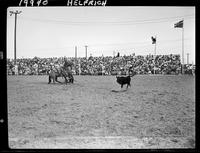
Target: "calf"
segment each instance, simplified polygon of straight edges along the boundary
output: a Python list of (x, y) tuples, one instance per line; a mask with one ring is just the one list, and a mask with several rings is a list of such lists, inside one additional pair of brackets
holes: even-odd
[(132, 85), (130, 83), (131, 79), (130, 75), (128, 76), (124, 77), (126, 76), (116, 76), (117, 80), (117, 84), (118, 82), (121, 86), (122, 89), (123, 87), (124, 86), (122, 85), (127, 84), (127, 89), (129, 85), (130, 86)]

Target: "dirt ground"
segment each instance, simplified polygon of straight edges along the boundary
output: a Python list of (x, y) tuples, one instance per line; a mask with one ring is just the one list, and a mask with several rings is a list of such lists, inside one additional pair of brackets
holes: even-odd
[[(7, 76), (8, 103), (8, 120), (9, 148), (64, 148), (69, 149), (74, 148), (78, 149), (87, 148), (102, 148), (153, 149), (160, 148), (164, 149), (179, 148), (195, 148), (195, 77), (186, 75), (158, 75), (154, 76), (144, 75), (135, 75), (131, 81), (131, 88), (121, 90), (119, 84), (117, 84), (115, 76), (74, 76), (75, 80), (74, 84), (48, 84), (48, 76)], [(61, 77), (59, 81), (64, 81)]]

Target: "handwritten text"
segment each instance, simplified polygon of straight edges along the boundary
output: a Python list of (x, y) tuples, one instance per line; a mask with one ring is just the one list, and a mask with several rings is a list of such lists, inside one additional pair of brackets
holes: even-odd
[(67, 6), (105, 6), (107, 2), (107, 0), (67, 0)]
[(20, 6), (27, 6), (25, 7), (30, 6), (46, 6), (48, 4), (48, 0), (20, 0), (19, 5)]

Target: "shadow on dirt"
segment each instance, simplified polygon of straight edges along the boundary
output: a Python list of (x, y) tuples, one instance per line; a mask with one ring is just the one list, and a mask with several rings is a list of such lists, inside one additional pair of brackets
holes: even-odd
[(46, 85), (60, 85), (65, 84), (65, 82), (57, 83), (58, 82), (52, 83), (47, 84), (49, 83), (47, 82), (46, 82), (42, 81), (44, 82), (40, 81), (38, 82), (34, 82), (34, 86), (35, 84)]
[(119, 93), (120, 92), (124, 92), (129, 91), (127, 89), (125, 90), (111, 90), (111, 92)]

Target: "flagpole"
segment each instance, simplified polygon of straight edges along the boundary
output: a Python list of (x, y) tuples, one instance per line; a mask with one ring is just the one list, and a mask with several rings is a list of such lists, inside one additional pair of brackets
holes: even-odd
[[(183, 24), (182, 31), (182, 74), (184, 74), (184, 26)], [(184, 19), (183, 22), (184, 24)]]
[[(156, 47), (157, 41), (155, 43), (154, 52), (155, 56), (154, 54), (154, 76), (155, 74), (155, 64), (156, 52)], [(155, 35), (155, 39), (157, 40), (156, 37)]]
[(182, 20), (174, 24), (174, 28), (182, 28), (182, 58), (181, 69), (181, 73), (184, 74), (184, 19), (182, 19)]

